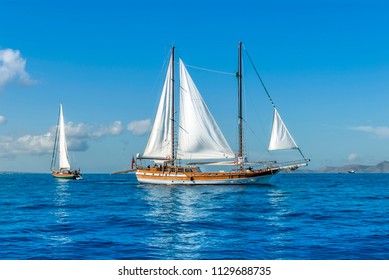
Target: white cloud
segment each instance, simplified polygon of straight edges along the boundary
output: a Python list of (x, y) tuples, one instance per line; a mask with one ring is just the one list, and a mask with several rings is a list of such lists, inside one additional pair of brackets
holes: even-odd
[(25, 154), (39, 155), (49, 153), (53, 148), (53, 135), (49, 132), (43, 135), (32, 136), (34, 135), (25, 135), (18, 138), (10, 137), (0, 137), (0, 157), (10, 157)]
[(2, 124), (6, 122), (6, 118), (4, 116), (0, 115), (0, 124)]
[(122, 125), (120, 121), (115, 121), (115, 122), (107, 127), (105, 126), (101, 126), (96, 129), (92, 134), (95, 138), (99, 138), (106, 135), (118, 135), (122, 133), (123, 129)]
[[(77, 138), (88, 138), (89, 136), (89, 132), (91, 129), (86, 124), (80, 123), (75, 125), (73, 122), (69, 122), (65, 124), (65, 130), (66, 136), (72, 138), (72, 137)], [(55, 127), (51, 128), (55, 131), (56, 128)]]
[(359, 156), (355, 153), (351, 153), (348, 157), (348, 158), (349, 161), (353, 161), (357, 159), (358, 157)]
[(70, 138), (67, 142), (69, 152), (70, 151), (84, 151), (88, 150), (89, 146), (89, 145), (86, 139), (82, 139)]
[(26, 64), (26, 60), (20, 56), (20, 50), (4, 49), (0, 51), (0, 89), (6, 85), (6, 84), (11, 82), (15, 80), (19, 82), (23, 85), (28, 86), (37, 83), (29, 77), (31, 76), (26, 72), (25, 68)]
[(353, 127), (351, 128), (352, 130), (359, 131), (371, 134), (380, 138), (389, 138), (389, 127), (381, 127), (363, 126), (356, 126), (358, 127)]
[(133, 134), (141, 136), (147, 133), (151, 130), (151, 123), (150, 119), (146, 119), (146, 120), (133, 121), (127, 125), (127, 129), (133, 133)]
[[(36, 155), (51, 154), (53, 150), (56, 127), (51, 127), (48, 132), (42, 135), (24, 135), (19, 137), (1, 136), (0, 139), (0, 157), (12, 157), (23, 154)], [(121, 133), (123, 129), (120, 121), (117, 121), (108, 126), (101, 125), (97, 126), (87, 125), (82, 123), (78, 124), (74, 124), (71, 122), (66, 123), (65, 130), (67, 138), (68, 150), (71, 151), (86, 151), (89, 147), (88, 140), (95, 139), (95, 140), (108, 135), (117, 135)]]
[(123, 129), (122, 125), (120, 121), (116, 121), (109, 126), (101, 125), (97, 126), (89, 125), (82, 123), (76, 125), (69, 121), (65, 126), (66, 136), (70, 137), (82, 139), (83, 138), (92, 138), (97, 139), (103, 137), (107, 135), (118, 135), (122, 133)]

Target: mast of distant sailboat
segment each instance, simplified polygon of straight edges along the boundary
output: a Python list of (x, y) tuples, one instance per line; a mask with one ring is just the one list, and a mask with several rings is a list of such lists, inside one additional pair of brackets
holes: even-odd
[(242, 103), (242, 74), (243, 76), (242, 69), (242, 42), (239, 42), (238, 53), (238, 71), (237, 75), (238, 81), (238, 141), (239, 145), (238, 156), (238, 163), (240, 158), (241, 160), (241, 169), (243, 166), (244, 161), (243, 146), (243, 124)]

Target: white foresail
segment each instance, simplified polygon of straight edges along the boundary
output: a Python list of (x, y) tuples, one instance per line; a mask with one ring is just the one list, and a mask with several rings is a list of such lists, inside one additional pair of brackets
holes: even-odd
[(235, 156), (201, 96), (182, 61), (180, 59), (180, 99), (178, 145), (178, 158), (185, 159), (211, 159), (234, 158)]
[(59, 137), (58, 141), (59, 141), (58, 145), (59, 161), (59, 167), (60, 171), (61, 169), (70, 170), (70, 165), (68, 157), (67, 147), (65, 131), (64, 119), (63, 117), (62, 104), (60, 104), (59, 128)]
[(170, 59), (166, 77), (163, 88), (157, 112), (147, 145), (144, 152), (143, 156), (153, 158), (166, 158), (170, 156), (171, 150), (171, 139), (172, 129), (170, 123), (171, 105), (172, 95), (171, 97), (172, 78), (172, 65), (173, 61)]
[(274, 108), (274, 114), (272, 130), (268, 150), (278, 150), (293, 149), (297, 149), (298, 147), (282, 120), (276, 108)]

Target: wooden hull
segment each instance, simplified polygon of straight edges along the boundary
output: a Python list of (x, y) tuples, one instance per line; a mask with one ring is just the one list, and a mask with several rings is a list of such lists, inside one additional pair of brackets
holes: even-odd
[(77, 173), (77, 174), (73, 172), (69, 173), (65, 173), (53, 171), (52, 174), (53, 177), (60, 179), (77, 180), (82, 179), (82, 178), (81, 174)]
[(162, 184), (171, 185), (175, 184), (196, 185), (214, 185), (237, 184), (269, 184), (272, 177), (281, 170), (278, 168), (269, 168), (257, 170), (247, 170), (227, 172), (189, 172), (181, 171), (175, 172), (160, 170), (157, 168), (148, 168), (144, 169), (137, 169), (136, 176), (139, 182), (151, 184)]

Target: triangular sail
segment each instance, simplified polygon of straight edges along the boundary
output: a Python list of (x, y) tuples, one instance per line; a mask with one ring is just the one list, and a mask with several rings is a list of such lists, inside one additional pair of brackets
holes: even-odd
[(298, 149), (298, 147), (296, 143), (289, 132), (281, 118), (276, 108), (274, 108), (274, 114), (272, 130), (268, 150), (277, 150), (294, 149)]
[(63, 116), (62, 104), (60, 104), (59, 126), (58, 146), (59, 160), (59, 169), (62, 170), (70, 170), (70, 165), (68, 157), (67, 147), (65, 131), (64, 117)]
[(234, 158), (235, 156), (218, 126), (206, 105), (188, 72), (182, 61), (180, 59), (180, 103), (179, 126), (178, 157), (182, 159), (211, 159)]
[(157, 112), (147, 145), (143, 154), (143, 157), (154, 158), (166, 158), (170, 156), (171, 150), (171, 140), (172, 128), (170, 122), (171, 110), (171, 102), (172, 98), (171, 94), (172, 90), (172, 65), (173, 62), (171, 57), (169, 64), (160, 100)]

